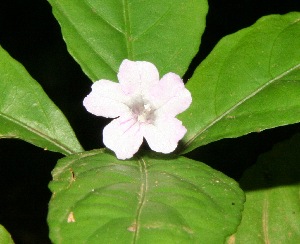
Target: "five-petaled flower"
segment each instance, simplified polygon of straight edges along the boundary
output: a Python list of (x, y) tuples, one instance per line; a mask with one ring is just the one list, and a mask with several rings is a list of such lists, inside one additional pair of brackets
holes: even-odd
[(178, 144), (178, 141), (182, 139), (186, 132), (186, 128), (181, 124), (183, 123), (174, 116), (184, 111), (189, 107), (192, 101), (190, 92), (184, 87), (184, 83), (178, 75), (174, 73), (168, 73), (159, 80), (159, 74), (157, 69), (152, 63), (144, 61), (132, 61), (125, 59), (121, 64), (119, 69), (118, 76), (119, 83), (114, 82), (102, 79), (93, 83), (91, 93), (84, 99), (83, 104), (89, 112), (95, 115), (115, 119), (104, 128), (103, 133), (103, 141), (105, 145), (116, 153), (117, 158), (122, 159), (131, 158), (138, 150), (145, 138), (151, 149), (157, 152), (168, 153), (174, 151)]

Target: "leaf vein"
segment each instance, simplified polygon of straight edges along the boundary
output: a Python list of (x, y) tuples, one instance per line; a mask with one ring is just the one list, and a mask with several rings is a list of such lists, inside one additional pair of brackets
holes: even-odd
[(265, 198), (263, 203), (262, 224), (263, 229), (264, 243), (266, 244), (270, 244), (268, 229), (268, 210), (269, 212), (268, 200), (266, 199)]
[(146, 29), (143, 32), (139, 33), (135, 38), (134, 36), (134, 41), (138, 41), (137, 40), (148, 32), (160, 22), (163, 18), (165, 16), (171, 11), (172, 7), (169, 7), (161, 16)]
[(93, 7), (90, 3), (89, 1), (85, 1), (82, 3), (85, 3), (91, 10), (92, 11), (95, 13), (96, 13), (99, 18), (103, 20), (103, 22), (107, 24), (110, 27), (118, 32), (122, 34), (124, 34), (124, 32), (120, 29), (119, 29), (115, 26), (102, 16), (99, 12), (94, 10), (95, 11), (93, 11)]
[[(62, 17), (63, 15), (67, 22), (69, 22), (70, 26), (74, 29), (82, 40), (82, 41), (86, 43), (88, 47), (92, 50), (92, 52), (96, 53), (96, 54), (113, 72), (117, 73), (117, 70), (114, 69), (112, 65), (107, 62), (105, 58), (100, 52), (96, 51), (90, 43), (86, 40), (82, 34), (82, 33), (70, 19), (67, 14), (63, 9), (60, 4), (56, 1), (57, 9), (60, 10), (61, 14)], [(74, 56), (73, 57), (76, 59)]]
[(125, 29), (125, 34), (127, 49), (128, 58), (131, 60), (133, 59), (133, 53), (132, 38), (131, 27), (129, 13), (129, 5), (128, 0), (123, 0), (124, 15)]
[(147, 166), (145, 161), (142, 157), (140, 160), (138, 160), (141, 178), (141, 183), (139, 195), (139, 204), (137, 210), (135, 219), (136, 229), (134, 235), (133, 243), (137, 243), (137, 241), (140, 229), (140, 221), (142, 210), (145, 204), (146, 200), (146, 194), (148, 190), (148, 175)]
[[(39, 131), (34, 128), (27, 125), (21, 121), (15, 119), (10, 116), (0, 112), (0, 117), (2, 117), (6, 120), (16, 124), (21, 127), (34, 134), (37, 135), (42, 138), (45, 139), (50, 142), (54, 145), (66, 152), (65, 156), (66, 155), (67, 155), (75, 153), (72, 149), (69, 148), (65, 145), (61, 143), (60, 143), (53, 138), (44, 133), (43, 133)], [(13, 136), (10, 137), (13, 138), (18, 138), (22, 139), (19, 137)], [(23, 140), (27, 141), (26, 140), (22, 138)]]
[(239, 101), (234, 105), (219, 116), (210, 122), (208, 125), (198, 132), (190, 139), (183, 145), (183, 149), (188, 147), (195, 139), (205, 132), (211, 127), (218, 122), (227, 115), (232, 112), (247, 101), (262, 91), (267, 87), (287, 75), (291, 72), (299, 68), (300, 68), (300, 62), (299, 64), (293, 67), (274, 78), (270, 80), (260, 87), (241, 100)]

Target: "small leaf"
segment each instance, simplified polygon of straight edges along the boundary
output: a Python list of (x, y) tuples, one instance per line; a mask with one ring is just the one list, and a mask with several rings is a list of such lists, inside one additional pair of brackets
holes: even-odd
[(91, 80), (95, 81), (101, 78), (115, 80), (117, 71), (123, 59), (138, 60), (144, 60), (154, 63), (158, 68), (161, 75), (171, 71), (183, 75), (187, 69), (192, 59), (198, 51), (202, 34), (205, 26), (205, 18), (207, 13), (208, 7), (206, 0), (187, 0), (183, 1), (179, 0), (149, 0), (145, 1), (135, 0), (125, 0), (121, 1), (103, 0), (99, 1), (85, 0), (48, 0), (52, 6), (54, 15), (61, 26), (63, 35), (70, 53), (81, 66), (83, 70)]
[(3, 244), (1, 243), (6, 244), (14, 244), (13, 240), (12, 240), (11, 236), (7, 231), (1, 224), (0, 227), (0, 243)]
[(50, 238), (55, 243), (109, 243), (222, 243), (226, 237), (235, 231), (240, 221), (244, 198), (244, 194), (233, 180), (204, 164), (182, 157), (162, 157), (156, 154), (147, 155), (127, 161), (120, 161), (110, 154), (103, 150), (95, 150), (64, 158), (59, 161), (53, 172), (53, 180), (50, 184), (50, 188), (53, 193), (49, 208), (48, 221), (50, 229)]
[(245, 208), (241, 225), (240, 225), (236, 234), (230, 238), (231, 243), (300, 243), (300, 174), (300, 169), (299, 165), (300, 159), (300, 152), (299, 148), (300, 142), (300, 133), (290, 140), (275, 146), (272, 151), (265, 154), (260, 157), (256, 165), (249, 169), (244, 175), (241, 180), (241, 186), (246, 192), (246, 199)]
[(18, 138), (48, 150), (62, 153), (66, 155), (81, 151), (83, 150), (67, 120), (62, 113), (47, 96), (38, 83), (32, 79), (23, 66), (15, 60), (4, 50), (0, 47), (0, 138)]
[(187, 152), (197, 147), (219, 139), (237, 137), (252, 132), (258, 132), (268, 128), (299, 122), (300, 116), (300, 13), (291, 13), (283, 16), (275, 15), (264, 17), (252, 26), (222, 39), (211, 53), (198, 68), (186, 87), (192, 92), (193, 102), (189, 110), (179, 116), (188, 130), (183, 142), (182, 152)]

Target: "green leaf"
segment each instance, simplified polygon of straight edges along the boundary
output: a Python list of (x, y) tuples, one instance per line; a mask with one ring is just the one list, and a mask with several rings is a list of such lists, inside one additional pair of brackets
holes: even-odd
[(48, 0), (52, 6), (54, 15), (61, 25), (62, 33), (70, 53), (81, 66), (83, 70), (91, 80), (95, 81), (103, 78), (107, 79), (116, 80), (116, 74), (123, 59), (150, 61), (158, 67), (161, 75), (171, 71), (183, 75), (187, 69), (192, 59), (197, 52), (200, 44), (200, 40), (205, 26), (205, 18), (207, 13), (208, 7), (206, 0), (187, 0), (183, 1), (179, 0), (149, 0), (145, 1), (137, 0), (60, 0)]
[(6, 244), (14, 244), (13, 240), (12, 240), (11, 236), (7, 231), (1, 224), (0, 227), (0, 243), (3, 244), (1, 243)]
[(50, 229), (50, 238), (55, 243), (109, 243), (222, 243), (230, 233), (234, 233), (240, 221), (244, 199), (244, 195), (236, 182), (219, 172), (204, 164), (182, 157), (163, 157), (156, 154), (146, 155), (127, 161), (118, 160), (112, 155), (103, 150), (92, 151), (70, 156), (60, 160), (53, 172), (53, 180), (49, 185), (53, 194), (49, 207), (48, 221)]
[(299, 165), (300, 159), (300, 152), (299, 148), (300, 142), (300, 133), (288, 141), (277, 145), (269, 152), (260, 157), (257, 164), (248, 170), (241, 179), (241, 186), (246, 192), (246, 199), (245, 208), (241, 225), (240, 225), (236, 234), (230, 238), (231, 243), (300, 243), (300, 174), (300, 169)]
[(0, 47), (0, 138), (18, 138), (26, 141), (40, 147), (67, 155), (83, 150), (67, 120), (62, 113), (47, 96), (39, 84), (34, 80), (30, 76), (22, 65), (16, 61), (4, 50)]
[(188, 130), (187, 134), (183, 140), (182, 151), (187, 152), (197, 147), (219, 139), (237, 137), (252, 132), (258, 132), (268, 128), (299, 122), (300, 118), (300, 19), (300, 13), (292, 13), (281, 16), (277, 15), (263, 17), (254, 25), (222, 39), (212, 52), (197, 69), (187, 85), (188, 89), (192, 92), (193, 102), (189, 110), (179, 116)]

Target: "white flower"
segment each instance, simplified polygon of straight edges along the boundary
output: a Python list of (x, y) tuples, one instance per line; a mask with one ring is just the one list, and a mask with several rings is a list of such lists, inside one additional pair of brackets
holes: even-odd
[(91, 93), (84, 99), (83, 104), (89, 112), (95, 115), (110, 118), (116, 118), (103, 129), (103, 140), (105, 145), (116, 153), (117, 158), (122, 159), (130, 158), (137, 152), (143, 141), (144, 136), (151, 149), (157, 152), (168, 153), (174, 151), (178, 144), (178, 141), (182, 139), (186, 132), (186, 128), (182, 124), (175, 116), (187, 109), (190, 105), (192, 100), (190, 92), (184, 87), (184, 83), (178, 75), (173, 73), (168, 73), (159, 80), (159, 74), (157, 69), (152, 63), (144, 61), (132, 61), (125, 59), (120, 66), (118, 76), (119, 84), (108, 80), (101, 80), (97, 81), (93, 84)]

